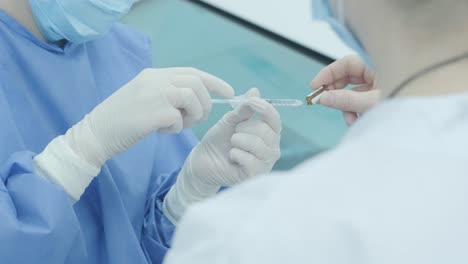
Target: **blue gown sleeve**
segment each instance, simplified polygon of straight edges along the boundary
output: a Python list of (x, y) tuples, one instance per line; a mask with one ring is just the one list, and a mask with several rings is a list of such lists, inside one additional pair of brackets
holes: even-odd
[(170, 246), (175, 227), (165, 216), (163, 213), (162, 206), (164, 198), (167, 193), (175, 182), (179, 171), (177, 171), (169, 175), (159, 175), (153, 185), (158, 186), (158, 187), (150, 197), (147, 203), (142, 238), (142, 243), (146, 256), (154, 263), (162, 263), (164, 257)]
[(166, 217), (163, 213), (163, 201), (166, 194), (175, 183), (177, 176), (187, 157), (194, 146), (198, 143), (198, 139), (189, 129), (177, 135), (164, 134), (157, 134), (157, 148), (155, 156), (152, 181), (146, 206), (146, 210), (142, 238), (142, 245), (145, 251), (146, 255), (151, 261), (151, 263), (162, 263), (164, 257), (171, 244), (173, 234), (175, 227)]
[(79, 224), (67, 194), (58, 186), (35, 174), (33, 164), (34, 153), (25, 151), (12, 154), (6, 162), (0, 169), (0, 263), (66, 263), (68, 258), (85, 249), (81, 239)]

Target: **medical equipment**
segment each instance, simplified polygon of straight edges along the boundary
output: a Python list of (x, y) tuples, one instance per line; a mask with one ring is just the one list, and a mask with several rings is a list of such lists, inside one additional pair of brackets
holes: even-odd
[[(287, 107), (298, 107), (304, 105), (302, 101), (295, 99), (264, 99), (269, 103), (274, 106)], [(238, 96), (233, 99), (212, 99), (212, 104), (230, 104), (233, 108), (237, 108), (248, 99), (243, 96)], [(307, 105), (314, 105), (318, 103), (321, 96), (324, 92), (328, 91), (328, 88), (325, 84), (315, 91), (306, 96), (306, 100)]]
[[(302, 101), (295, 99), (263, 99), (265, 100), (269, 103), (274, 106), (287, 107), (298, 107), (303, 105), (304, 104)], [(247, 101), (247, 99), (246, 98), (242, 96), (238, 96), (233, 99), (212, 99), (212, 103), (215, 104), (230, 104), (233, 108), (237, 108), (239, 106), (243, 103)]]
[(306, 97), (306, 101), (307, 105), (313, 105), (318, 103), (320, 98), (324, 92), (328, 91), (328, 88), (325, 84), (324, 86), (322, 86), (318, 89), (315, 91), (311, 93)]

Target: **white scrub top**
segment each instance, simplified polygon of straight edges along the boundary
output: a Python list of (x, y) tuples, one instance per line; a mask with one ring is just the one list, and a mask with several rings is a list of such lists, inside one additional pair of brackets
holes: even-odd
[(166, 259), (166, 264), (224, 264), (228, 263), (259, 264), (309, 263), (330, 264), (358, 263), (393, 264), (437, 263), (468, 264), (468, 94), (445, 97), (395, 99), (383, 103), (362, 117), (336, 149), (308, 161), (292, 171), (270, 175), (243, 184), (190, 209), (178, 228), (172, 248)]

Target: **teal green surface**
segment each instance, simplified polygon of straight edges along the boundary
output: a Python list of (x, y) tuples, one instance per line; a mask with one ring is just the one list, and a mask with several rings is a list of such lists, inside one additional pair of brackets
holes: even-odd
[[(238, 94), (242, 94), (252, 87), (258, 87), (264, 98), (293, 98), (303, 100), (309, 92), (308, 84), (313, 77), (324, 65), (285, 46), (186, 0), (146, 0), (136, 6), (124, 21), (140, 30), (152, 39), (153, 45), (155, 66), (160, 67), (187, 66), (199, 68), (222, 78), (232, 85)], [(304, 160), (337, 144), (345, 131), (346, 127), (339, 112), (319, 106), (305, 106), (298, 108), (278, 108), (283, 121), (282, 142), (282, 158), (274, 169), (281, 170), (291, 168)], [(230, 109), (226, 106), (214, 106), (208, 120), (194, 128), (195, 133), (201, 138), (206, 131)]]

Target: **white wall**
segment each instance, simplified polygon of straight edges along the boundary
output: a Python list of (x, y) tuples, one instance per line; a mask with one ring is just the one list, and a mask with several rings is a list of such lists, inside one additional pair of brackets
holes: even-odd
[(353, 53), (350, 49), (346, 47), (332, 31), (327, 24), (313, 21), (312, 16), (312, 7), (311, 0), (202, 0), (202, 1), (231, 13), (259, 26), (289, 39), (302, 45), (317, 51), (327, 56), (334, 58), (339, 58), (345, 55)]

